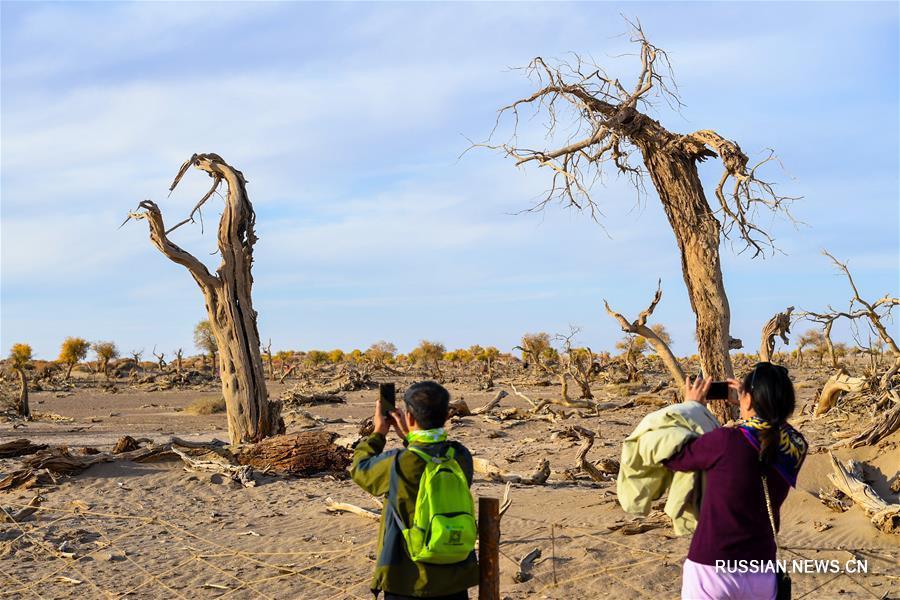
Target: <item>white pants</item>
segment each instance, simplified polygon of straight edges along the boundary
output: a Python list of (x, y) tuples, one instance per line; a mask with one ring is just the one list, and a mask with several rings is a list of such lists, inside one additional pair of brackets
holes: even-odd
[(723, 571), (719, 571), (713, 566), (696, 563), (688, 559), (684, 562), (682, 589), (681, 596), (683, 600), (775, 600), (777, 589), (776, 576), (772, 573), (730, 573)]

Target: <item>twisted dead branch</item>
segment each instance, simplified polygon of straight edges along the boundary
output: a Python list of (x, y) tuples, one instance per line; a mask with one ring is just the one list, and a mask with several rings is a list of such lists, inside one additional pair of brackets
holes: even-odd
[(794, 307), (790, 306), (784, 311), (775, 315), (765, 323), (762, 329), (759, 356), (760, 362), (769, 362), (775, 347), (775, 336), (780, 336), (784, 344), (789, 344), (788, 334), (790, 333), (791, 317)]
[(604, 305), (607, 313), (617, 321), (624, 332), (640, 336), (648, 341), (660, 357), (667, 368), (676, 386), (685, 380), (685, 374), (679, 362), (672, 352), (667, 343), (650, 327), (645, 324), (652, 314), (662, 297), (661, 280), (659, 280), (657, 289), (648, 307), (639, 313), (638, 318), (631, 322), (621, 314), (610, 308), (608, 303), (604, 298)]

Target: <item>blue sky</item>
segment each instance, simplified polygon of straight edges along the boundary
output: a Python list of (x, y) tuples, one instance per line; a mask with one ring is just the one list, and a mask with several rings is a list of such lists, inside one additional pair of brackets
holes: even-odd
[[(487, 137), (499, 108), (533, 89), (517, 68), (535, 56), (560, 57), (570, 50), (590, 56), (627, 82), (636, 72), (621, 13), (640, 19), (650, 40), (668, 50), (685, 108), (678, 114), (664, 108), (653, 114), (674, 132), (713, 128), (754, 156), (774, 147), (785, 167), (766, 172), (786, 192), (805, 196), (793, 209), (802, 226), (761, 215), (785, 254), (755, 261), (723, 245), (723, 267), (733, 315), (733, 334), (755, 348), (762, 322), (788, 305), (811, 309), (847, 302), (847, 285), (819, 252), (823, 248), (848, 261), (863, 292), (873, 298), (898, 289), (898, 161), (898, 5), (894, 3), (611, 3), (547, 4), (237, 3), (2, 3), (2, 232), (0, 346), (29, 341), (39, 357), (52, 358), (66, 335), (115, 340), (122, 350), (192, 348), (192, 326), (205, 316), (200, 292), (188, 274), (152, 248), (143, 221), (116, 228), (142, 198), (155, 199), (171, 224), (184, 217), (209, 183), (204, 175), (192, 172), (170, 198), (166, 190), (179, 165), (194, 152), (216, 152), (245, 173), (258, 216), (254, 298), (262, 337), (278, 348), (354, 348), (387, 338), (406, 351), (424, 337), (453, 347), (479, 343), (510, 349), (526, 331), (564, 332), (577, 323), (584, 344), (607, 349), (622, 333), (602, 309), (602, 298), (629, 316), (644, 308), (661, 276), (665, 295), (652, 320), (670, 328), (677, 353), (693, 353), (693, 322), (674, 240), (653, 190), (640, 201), (626, 183), (613, 177), (594, 191), (606, 214), (600, 227), (583, 214), (555, 207), (542, 214), (514, 215), (534, 202), (549, 183), (547, 172), (523, 169), (486, 150), (459, 156), (469, 142)], [(172, 237), (214, 267), (216, 203), (205, 212), (206, 229), (183, 227)], [(702, 176), (711, 186), (721, 174), (717, 163), (703, 165)], [(541, 122), (526, 121), (522, 133), (538, 143)]]

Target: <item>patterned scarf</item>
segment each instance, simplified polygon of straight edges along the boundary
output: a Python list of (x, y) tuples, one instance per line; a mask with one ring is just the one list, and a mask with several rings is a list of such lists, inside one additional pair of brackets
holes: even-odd
[(441, 427), (432, 429), (409, 431), (406, 437), (407, 442), (410, 444), (428, 444), (441, 442), (447, 440), (447, 434), (444, 428)]
[[(808, 444), (799, 432), (786, 423), (781, 425), (777, 456), (773, 466), (792, 487), (796, 487), (797, 476), (807, 454)], [(760, 452), (761, 444), (760, 436), (762, 432), (771, 428), (770, 423), (755, 416), (748, 419), (739, 420), (738, 426), (745, 438), (756, 450)]]

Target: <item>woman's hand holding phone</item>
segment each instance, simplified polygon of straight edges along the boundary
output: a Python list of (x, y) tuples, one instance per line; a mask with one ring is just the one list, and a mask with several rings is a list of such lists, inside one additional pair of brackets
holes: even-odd
[(711, 379), (705, 379), (700, 376), (695, 377), (687, 377), (685, 383), (685, 394), (684, 392), (685, 401), (695, 401), (703, 404), (707, 404), (707, 394), (713, 382)]

